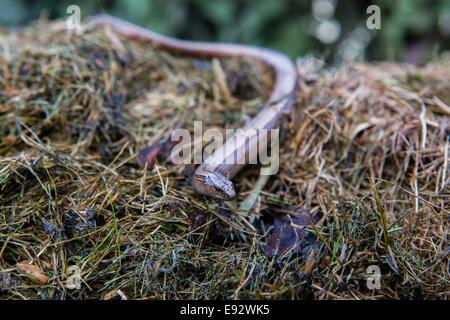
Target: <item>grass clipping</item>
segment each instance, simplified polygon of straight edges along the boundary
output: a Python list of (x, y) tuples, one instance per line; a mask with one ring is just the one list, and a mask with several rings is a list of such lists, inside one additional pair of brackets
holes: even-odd
[[(259, 109), (272, 85), (271, 74), (262, 66), (252, 61), (181, 59), (106, 30), (87, 30), (78, 36), (51, 32), (45, 24), (13, 34), (7, 32), (0, 40), (0, 299), (207, 299), (252, 298), (265, 299), (388, 299), (433, 298), (448, 299), (450, 285), (448, 227), (450, 205), (449, 180), (450, 58), (446, 55), (421, 68), (392, 64), (358, 64), (335, 70), (322, 71), (313, 59), (297, 60), (299, 79), (296, 110), (284, 125), (279, 174), (262, 183), (258, 181), (258, 168), (248, 168), (237, 177), (238, 199), (223, 204), (195, 195), (188, 181), (193, 168), (164, 162), (142, 169), (136, 163), (136, 154), (143, 148), (168, 138), (175, 127), (193, 128), (193, 120), (202, 120), (204, 127), (241, 128)], [(281, 254), (267, 254), (267, 239), (284, 220), (310, 235), (308, 244), (300, 243)], [(317, 217), (316, 223), (303, 228), (291, 221), (303, 211)], [(252, 208), (240, 209), (250, 195)], [(380, 271), (380, 277), (374, 280), (371, 270)]]

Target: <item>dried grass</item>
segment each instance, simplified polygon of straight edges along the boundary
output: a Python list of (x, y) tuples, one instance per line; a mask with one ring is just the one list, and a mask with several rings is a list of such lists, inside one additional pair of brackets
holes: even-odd
[[(210, 127), (241, 127), (258, 109), (271, 87), (270, 75), (262, 66), (248, 61), (224, 60), (213, 62), (175, 57), (106, 31), (91, 30), (79, 35), (41, 33), (47, 26), (40, 25), (15, 35), (8, 34), (1, 37), (0, 104), (0, 299), (106, 299), (115, 298), (144, 299), (289, 298), (340, 299), (396, 299), (449, 298), (448, 223), (450, 209), (448, 145), (449, 129), (450, 58), (445, 55), (422, 68), (393, 64), (358, 64), (335, 70), (322, 70), (310, 59), (297, 61), (300, 78), (297, 94), (297, 108), (287, 125), (280, 156), (280, 172), (265, 184), (251, 212), (240, 210), (240, 205), (252, 192), (258, 178), (258, 168), (248, 168), (237, 178), (239, 193), (238, 200), (220, 204), (193, 194), (188, 180), (193, 168), (161, 163), (143, 170), (135, 163), (139, 149), (165, 139), (176, 126), (191, 128), (194, 120), (201, 120)], [(308, 230), (317, 239), (301, 252), (268, 258), (263, 249), (275, 216), (298, 213), (303, 207), (321, 219)], [(369, 265), (378, 265), (382, 273), (380, 290), (368, 290), (366, 283)], [(79, 270), (81, 289), (77, 289), (71, 276)]]

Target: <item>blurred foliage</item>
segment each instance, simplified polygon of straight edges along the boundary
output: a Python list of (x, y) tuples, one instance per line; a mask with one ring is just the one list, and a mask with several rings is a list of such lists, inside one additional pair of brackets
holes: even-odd
[[(330, 61), (367, 59), (372, 60), (377, 59), (406, 60), (416, 63), (422, 63), (431, 58), (434, 53), (449, 49), (450, 23), (450, 1), (446, 0), (347, 1), (339, 0), (191, 0), (69, 0), (58, 1), (44, 0), (39, 1), (25, 0), (0, 0), (0, 23), (4, 25), (20, 25), (43, 16), (52, 19), (65, 16), (67, 6), (73, 4), (80, 6), (83, 17), (102, 12), (117, 16), (167, 35), (198, 40), (211, 40), (231, 42), (241, 42), (265, 46), (280, 50), (293, 57), (310, 53), (321, 55)], [(314, 1), (325, 1), (333, 4), (333, 10), (327, 19), (338, 25), (339, 37), (331, 43), (325, 43), (316, 35), (317, 27), (321, 22), (313, 12)], [(372, 4), (380, 5), (381, 11), (381, 29), (369, 32), (366, 28), (367, 7)], [(341, 55), (348, 52), (349, 45), (354, 54)]]

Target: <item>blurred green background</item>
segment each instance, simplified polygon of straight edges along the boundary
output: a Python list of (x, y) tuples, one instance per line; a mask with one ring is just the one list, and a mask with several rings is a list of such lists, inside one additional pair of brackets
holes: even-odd
[[(66, 10), (69, 5), (77, 4), (81, 9), (81, 18), (101, 12), (117, 16), (167, 35), (198, 40), (209, 40), (247, 43), (265, 46), (280, 50), (293, 57), (310, 53), (318, 55), (330, 62), (336, 62), (362, 60), (394, 60), (422, 64), (438, 53), (449, 49), (450, 29), (450, 0), (396, 0), (392, 1), (308, 0), (130, 0), (67, 0), (60, 1), (0, 0), (0, 24), (4, 26), (19, 26), (41, 17), (52, 19), (67, 16)], [(370, 16), (366, 12), (367, 7), (372, 4), (378, 5), (381, 9), (381, 30), (367, 30), (366, 19)]]

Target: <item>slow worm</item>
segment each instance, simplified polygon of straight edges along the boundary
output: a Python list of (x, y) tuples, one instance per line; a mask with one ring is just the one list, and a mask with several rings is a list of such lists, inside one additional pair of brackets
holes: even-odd
[[(181, 40), (164, 36), (117, 18), (105, 15), (97, 15), (90, 19), (90, 23), (109, 26), (112, 30), (132, 39), (147, 42), (156, 48), (182, 55), (210, 58), (217, 57), (225, 58), (236, 57), (246, 57), (255, 59), (272, 68), (275, 74), (275, 85), (268, 101), (258, 114), (242, 129), (246, 130), (273, 129), (279, 125), (283, 115), (290, 113), (292, 108), (297, 78), (295, 67), (289, 58), (282, 53), (272, 50), (248, 45), (204, 42)], [(246, 165), (246, 159), (254, 159), (258, 152), (258, 146), (267, 141), (267, 136), (257, 134), (249, 136), (245, 143), (236, 143), (239, 139), (233, 136), (229, 139), (201, 164), (196, 170), (192, 178), (192, 185), (198, 193), (221, 200), (231, 200), (237, 195), (233, 184), (230, 180)]]

